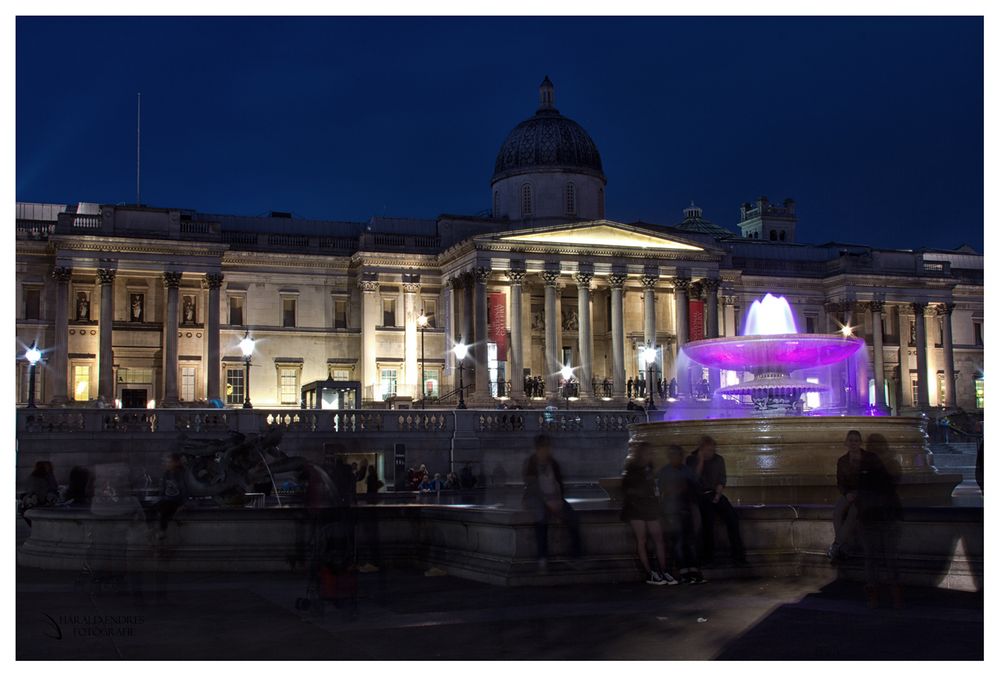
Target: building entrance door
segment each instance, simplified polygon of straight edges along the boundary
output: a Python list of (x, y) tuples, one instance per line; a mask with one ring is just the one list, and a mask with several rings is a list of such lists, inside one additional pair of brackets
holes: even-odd
[(147, 408), (147, 389), (126, 388), (121, 389), (121, 400), (123, 408)]

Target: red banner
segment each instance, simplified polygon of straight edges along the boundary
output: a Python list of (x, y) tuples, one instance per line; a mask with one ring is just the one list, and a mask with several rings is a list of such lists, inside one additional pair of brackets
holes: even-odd
[(507, 358), (506, 302), (505, 292), (489, 292), (488, 297), (488, 333), (489, 341), (495, 343), (497, 347), (497, 360), (506, 362)]
[(689, 300), (689, 341), (700, 340), (704, 338), (704, 302), (700, 300)]

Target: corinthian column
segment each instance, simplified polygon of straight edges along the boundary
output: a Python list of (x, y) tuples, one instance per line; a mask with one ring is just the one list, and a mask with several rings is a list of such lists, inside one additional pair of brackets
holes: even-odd
[(545, 271), (540, 274), (544, 282), (545, 360), (545, 370), (546, 396), (551, 398), (558, 397), (558, 380), (561, 367), (557, 352), (558, 335), (557, 331), (560, 320), (557, 316), (556, 299), (557, 281), (560, 275), (559, 271)]
[(175, 406), (179, 403), (177, 383), (178, 357), (178, 297), (181, 272), (165, 272), (163, 278), (167, 291), (166, 314), (163, 325), (164, 377), (164, 395), (161, 406)]
[[(675, 311), (676, 319), (675, 323), (677, 339), (678, 360), (677, 365), (681, 363), (680, 357), (682, 348), (688, 341), (689, 332), (688, 307), (688, 293), (691, 283), (690, 278), (678, 277), (674, 279), (675, 299)], [(679, 393), (690, 394), (687, 371), (685, 367), (685, 373), (676, 373)]]
[(611, 294), (611, 321), (614, 394), (617, 399), (625, 396), (624, 330), (623, 288), (627, 278), (626, 274), (613, 273), (608, 277)]
[(362, 279), (357, 283), (362, 292), (361, 353), (361, 379), (364, 390), (364, 396), (374, 399), (378, 382), (376, 351), (377, 342), (376, 337), (377, 332), (376, 328), (380, 322), (378, 298), (379, 283), (377, 279)]
[(522, 285), (526, 272), (522, 270), (510, 270), (506, 272), (510, 280), (511, 298), (510, 304), (511, 308), (510, 327), (511, 331), (510, 364), (511, 396), (516, 399), (524, 397), (523, 356), (522, 300)]
[(418, 392), (422, 393), (423, 385), (417, 386), (420, 382), (420, 375), (418, 369), (418, 355), (417, 324), (418, 310), (415, 306), (416, 295), (420, 290), (419, 276), (409, 276), (409, 281), (403, 281), (402, 286), (404, 297), (404, 383), (411, 396), (416, 398)]
[(926, 303), (914, 302), (912, 308), (915, 316), (914, 320), (916, 337), (917, 375), (917, 402), (914, 403), (916, 407), (923, 408), (929, 407), (929, 397), (927, 373), (928, 361), (927, 353), (926, 320), (925, 313)]
[(946, 303), (938, 306), (937, 311), (942, 323), (942, 348), (944, 363), (943, 369), (944, 373), (944, 407), (956, 407), (955, 388), (955, 374), (951, 318), (955, 305), (951, 303)]
[(54, 344), (50, 359), (52, 391), (51, 405), (64, 405), (69, 399), (67, 386), (68, 352), (69, 293), (68, 288), (72, 272), (69, 267), (55, 267), (52, 272), (52, 277), (57, 281), (54, 335)]
[(208, 400), (217, 399), (222, 400), (221, 385), (220, 323), (220, 289), (224, 278), (221, 273), (209, 273), (205, 275), (208, 288), (207, 337), (207, 347), (208, 359), (206, 364), (207, 376), (207, 396)]
[(644, 310), (644, 341), (646, 345), (655, 348), (657, 343), (656, 338), (655, 295), (654, 290), (658, 280), (658, 275), (646, 273), (641, 277), (641, 281), (643, 288)]
[(884, 382), (884, 364), (882, 318), (885, 303), (880, 299), (871, 300), (869, 307), (871, 311), (873, 332), (873, 375), (875, 382), (875, 406), (883, 410), (886, 406)]
[(594, 273), (582, 271), (575, 276), (578, 284), (578, 337), (581, 366), (580, 378), (581, 384), (579, 393), (582, 398), (591, 396), (593, 392), (593, 350), (591, 300), (591, 292), (590, 285)]
[(478, 267), (474, 270), (475, 284), (475, 325), (474, 329), (476, 342), (472, 349), (475, 367), (475, 393), (485, 400), (491, 397), (488, 363), (488, 352), (487, 285), (491, 272), (490, 268)]
[(101, 286), (101, 305), (99, 323), (99, 344), (98, 371), (99, 375), (98, 396), (100, 400), (109, 405), (114, 402), (114, 390), (112, 344), (112, 329), (114, 314), (114, 281), (116, 274), (116, 270), (111, 268), (104, 268), (96, 270)]

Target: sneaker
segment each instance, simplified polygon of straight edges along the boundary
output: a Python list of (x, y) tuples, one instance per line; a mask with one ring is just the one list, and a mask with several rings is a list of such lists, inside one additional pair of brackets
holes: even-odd
[(646, 581), (647, 584), (652, 585), (662, 586), (667, 584), (667, 582), (659, 573), (655, 571), (651, 571), (647, 580)]
[(665, 573), (660, 574), (662, 580), (668, 585), (678, 585), (679, 581), (671, 576), (669, 573), (663, 572)]

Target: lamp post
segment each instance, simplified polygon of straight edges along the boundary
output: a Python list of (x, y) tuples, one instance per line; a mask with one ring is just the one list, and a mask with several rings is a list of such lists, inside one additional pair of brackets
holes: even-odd
[(421, 336), (421, 390), (422, 394), (421, 401), (421, 408), (425, 410), (426, 406), (427, 388), (425, 374), (425, 333), (428, 323), (427, 317), (422, 308), (420, 316), (417, 319), (417, 323)]
[(25, 353), (25, 357), (29, 364), (29, 384), (28, 401), (27, 408), (35, 408), (35, 369), (42, 356), (37, 347), (36, 342), (33, 342), (31, 347)]
[(656, 359), (656, 349), (648, 345), (642, 350), (642, 356), (647, 366), (647, 379), (648, 387), (647, 410), (656, 410), (654, 402), (653, 395), (654, 382), (653, 377), (653, 372)]
[(459, 383), (459, 401), (456, 409), (467, 409), (464, 399), (464, 380), (463, 376), (464, 366), (464, 360), (468, 352), (468, 346), (461, 341), (453, 347), (453, 353), (458, 361)]
[(564, 381), (563, 388), (563, 392), (566, 403), (567, 411), (570, 407), (570, 379), (572, 378), (573, 370), (569, 365), (565, 365), (560, 369), (560, 374)]
[(252, 408), (252, 404), (250, 400), (250, 374), (251, 360), (255, 345), (255, 340), (249, 336), (249, 330), (246, 330), (245, 336), (239, 344), (240, 349), (243, 354), (245, 361), (245, 395), (243, 407), (248, 409)]

